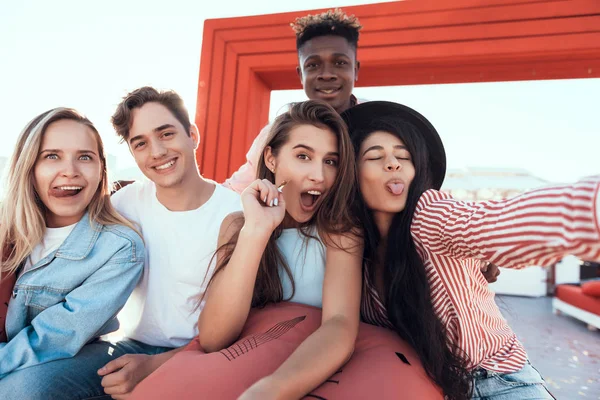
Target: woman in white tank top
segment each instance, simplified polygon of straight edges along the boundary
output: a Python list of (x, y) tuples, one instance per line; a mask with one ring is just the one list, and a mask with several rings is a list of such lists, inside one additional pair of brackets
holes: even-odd
[(362, 240), (356, 235), (347, 212), (355, 177), (352, 159), (353, 153), (345, 126), (335, 110), (323, 102), (308, 101), (291, 106), (290, 111), (278, 117), (272, 128), (258, 168), (259, 178), (242, 193), (243, 213), (232, 214), (224, 220), (220, 233), (216, 272), (211, 280), (199, 322), (199, 341), (204, 351), (218, 351), (234, 342), (241, 333), (251, 308), (282, 301), (291, 301), (323, 308), (322, 324), (274, 373), (253, 385), (245, 395), (257, 399), (261, 394), (278, 392), (286, 398), (302, 397), (334, 373), (352, 354), (358, 329), (361, 286)]

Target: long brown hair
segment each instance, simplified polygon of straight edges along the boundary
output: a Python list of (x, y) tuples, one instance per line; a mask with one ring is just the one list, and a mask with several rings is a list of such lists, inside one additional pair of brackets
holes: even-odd
[(112, 206), (109, 196), (110, 191), (103, 145), (100, 135), (90, 120), (73, 109), (60, 107), (42, 113), (29, 122), (19, 136), (13, 156), (9, 165), (4, 199), (0, 203), (0, 249), (4, 251), (10, 250), (7, 256), (0, 261), (0, 275), (13, 273), (29, 255), (37, 244), (41, 242), (46, 228), (45, 219), (45, 206), (40, 201), (34, 187), (33, 171), (37, 160), (43, 137), (49, 125), (59, 120), (73, 120), (89, 128), (97, 141), (99, 158), (101, 163), (101, 180), (96, 191), (87, 208), (89, 215), (90, 221), (95, 221), (103, 225), (123, 225), (137, 231), (133, 224), (118, 213)]
[(365, 246), (364, 257), (366, 270), (373, 282), (375, 270), (380, 262), (383, 270), (384, 291), (379, 294), (385, 301), (388, 318), (398, 335), (410, 344), (419, 358), (426, 373), (443, 391), (447, 400), (467, 400), (471, 398), (472, 390), (472, 377), (468, 367), (470, 363), (468, 356), (456, 343), (450, 339), (451, 335), (436, 313), (425, 264), (411, 234), (411, 225), (420, 197), (425, 191), (434, 187), (434, 181), (428, 146), (421, 131), (411, 122), (398, 117), (393, 119), (373, 119), (367, 128), (353, 130), (352, 138), (357, 154), (363, 142), (374, 132), (381, 131), (392, 134), (401, 140), (409, 151), (415, 170), (415, 175), (409, 186), (405, 209), (394, 215), (387, 234), (387, 242), (382, 259), (378, 259), (380, 246), (383, 240), (376, 223), (373, 211), (367, 205), (360, 191), (354, 203), (356, 214), (362, 222), (362, 228)]
[[(300, 125), (309, 125), (330, 130), (337, 137), (339, 158), (337, 174), (332, 186), (325, 194), (322, 202), (310, 220), (302, 224), (299, 229), (307, 238), (314, 237), (311, 232), (315, 226), (321, 239), (327, 244), (336, 244), (330, 239), (330, 235), (350, 234), (357, 225), (349, 206), (354, 198), (356, 171), (353, 148), (345, 124), (337, 112), (328, 103), (312, 100), (290, 105), (289, 111), (277, 117), (272, 126), (264, 148), (269, 146), (273, 155), (277, 156), (281, 148), (288, 142), (291, 130)], [(283, 290), (279, 274), (279, 267), (282, 267), (292, 283), (292, 297), (294, 292), (294, 282), (291, 272), (277, 246), (276, 240), (283, 230), (280, 225), (272, 234), (261, 258), (252, 299), (252, 307), (261, 307), (271, 303), (283, 301)], [(221, 256), (208, 285), (212, 283), (214, 276), (225, 268), (229, 262), (238, 240), (239, 230), (229, 242), (220, 247), (215, 255)], [(275, 174), (267, 168), (264, 159), (264, 149), (257, 168), (257, 178), (275, 182)], [(237, 226), (243, 226), (242, 216)]]

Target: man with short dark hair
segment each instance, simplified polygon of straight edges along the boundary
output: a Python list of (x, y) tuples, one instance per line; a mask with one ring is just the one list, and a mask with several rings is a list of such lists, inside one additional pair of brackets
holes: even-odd
[[(334, 9), (315, 15), (309, 15), (297, 18), (291, 25), (296, 35), (296, 43), (298, 58), (297, 72), (307, 97), (312, 100), (323, 100), (333, 106), (339, 114), (358, 103), (358, 99), (352, 94), (354, 83), (358, 80), (360, 65), (357, 55), (359, 32), (362, 28), (357, 18), (353, 15), (349, 16), (340, 9)], [(256, 177), (256, 169), (260, 155), (268, 136), (271, 125), (267, 124), (255, 139), (246, 156), (247, 162), (222, 184), (240, 194)], [(482, 273), (488, 282), (495, 282), (500, 272), (497, 266), (486, 262), (482, 262)]]
[[(128, 94), (118, 107), (112, 118), (114, 128), (127, 144), (139, 168), (148, 179), (139, 181), (122, 188), (112, 196), (113, 205), (120, 213), (140, 226), (148, 253), (143, 277), (121, 313), (125, 337), (157, 348), (182, 348), (197, 334), (197, 320), (202, 307), (198, 302), (206, 288), (205, 277), (210, 275), (212, 257), (217, 249), (217, 241), (221, 223), (226, 216), (241, 209), (239, 195), (203, 177), (198, 170), (195, 155), (200, 139), (196, 126), (192, 124), (181, 97), (173, 91), (158, 91), (150, 87), (143, 87)], [(120, 357), (104, 366), (99, 372), (105, 392), (112, 395), (127, 393), (139, 382), (171, 356), (171, 353), (152, 356), (131, 354)]]
[[(356, 16), (349, 16), (339, 9), (335, 9), (316, 15), (308, 15), (297, 19), (291, 24), (296, 36), (296, 43), (298, 58), (297, 72), (307, 97), (312, 100), (322, 100), (330, 104), (339, 113), (357, 104), (357, 99), (352, 93), (354, 85), (358, 78), (360, 63), (357, 59), (357, 48), (361, 26)], [(247, 162), (223, 184), (240, 194), (256, 177), (256, 167), (270, 129), (270, 123), (261, 130), (254, 141), (246, 156)]]

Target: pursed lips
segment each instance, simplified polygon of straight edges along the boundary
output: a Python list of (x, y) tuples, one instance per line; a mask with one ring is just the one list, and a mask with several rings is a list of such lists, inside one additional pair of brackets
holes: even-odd
[(394, 179), (389, 179), (385, 184), (386, 189), (392, 194), (396, 196), (400, 196), (403, 192), (404, 194), (405, 184), (401, 179), (397, 178), (392, 178)]

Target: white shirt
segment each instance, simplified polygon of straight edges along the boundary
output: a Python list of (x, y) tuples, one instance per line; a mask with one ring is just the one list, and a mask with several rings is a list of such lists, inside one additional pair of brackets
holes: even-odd
[(188, 343), (197, 333), (197, 321), (201, 308), (197, 307), (199, 298), (204, 292), (214, 266), (209, 264), (217, 248), (218, 237), (222, 221), (230, 213), (241, 210), (241, 202), (238, 194), (217, 184), (214, 192), (207, 202), (197, 209), (189, 211), (174, 212), (167, 209), (157, 200), (155, 183), (147, 180), (142, 180), (124, 187), (112, 196), (112, 203), (121, 214), (139, 225), (146, 247), (146, 261), (142, 278), (119, 316), (125, 336), (155, 346), (180, 347)]
[(46, 227), (42, 241), (37, 245), (36, 245), (28, 258), (27, 258), (23, 272), (27, 270), (44, 258), (59, 248), (60, 246), (73, 230), (77, 224), (77, 223), (68, 226), (57, 228), (50, 228)]
[[(283, 299), (302, 304), (309, 305), (322, 308), (322, 301), (323, 283), (325, 271), (325, 248), (321, 241), (313, 238), (309, 238), (305, 236), (297, 229), (284, 229), (281, 235), (277, 240), (277, 244), (280, 251), (292, 273), (295, 285), (295, 291), (293, 297), (289, 298), (292, 292), (292, 285), (285, 271), (281, 267), (279, 273), (283, 290)], [(318, 238), (316, 234), (312, 234)]]

